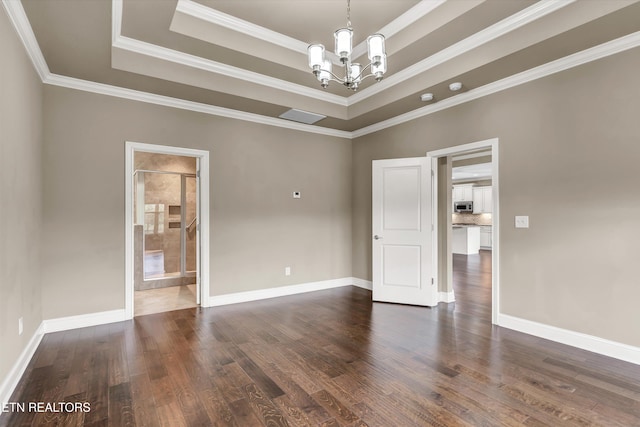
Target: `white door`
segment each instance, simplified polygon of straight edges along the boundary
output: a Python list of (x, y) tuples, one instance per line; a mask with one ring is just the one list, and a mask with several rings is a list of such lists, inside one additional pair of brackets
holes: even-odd
[(434, 214), (432, 209), (434, 192), (432, 186), (434, 180), (430, 157), (381, 160), (373, 161), (372, 167), (373, 177), (372, 187), (373, 275), (373, 300), (424, 306), (437, 306), (437, 286), (434, 279), (435, 254), (433, 236), (433, 224)]
[(201, 208), (200, 193), (201, 189), (200, 184), (200, 158), (196, 158), (196, 225), (196, 265), (196, 301), (197, 305), (201, 305), (201, 270), (200, 229)]

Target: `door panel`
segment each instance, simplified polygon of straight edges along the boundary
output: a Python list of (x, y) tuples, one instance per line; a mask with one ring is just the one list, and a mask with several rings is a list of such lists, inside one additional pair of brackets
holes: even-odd
[(383, 286), (404, 286), (416, 288), (420, 288), (421, 266), (421, 250), (420, 246), (383, 245), (383, 254), (382, 258), (384, 275), (382, 282)]
[(414, 167), (409, 167), (405, 168), (383, 168), (383, 180), (384, 190), (382, 207), (383, 211), (382, 216), (384, 223), (384, 229), (389, 230), (419, 230), (420, 226), (420, 168)]
[(374, 301), (389, 302), (428, 306), (437, 305), (437, 292), (436, 285), (432, 283), (434, 259), (432, 223), (432, 185), (431, 158), (418, 158), (377, 160), (372, 163), (373, 175), (373, 297)]

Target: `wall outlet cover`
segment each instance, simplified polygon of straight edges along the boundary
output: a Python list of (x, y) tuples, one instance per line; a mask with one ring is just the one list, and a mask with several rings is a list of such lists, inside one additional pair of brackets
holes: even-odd
[(294, 191), (293, 194), (293, 198), (297, 198), (297, 199), (301, 198), (301, 192), (297, 191)]
[(285, 267), (285, 276), (290, 276), (291, 274), (291, 268), (289, 267)]
[(515, 228), (529, 228), (529, 217), (527, 216), (515, 216)]

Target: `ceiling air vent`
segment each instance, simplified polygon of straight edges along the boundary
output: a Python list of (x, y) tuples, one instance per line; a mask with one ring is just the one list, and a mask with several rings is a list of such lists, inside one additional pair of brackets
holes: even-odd
[(301, 123), (308, 124), (313, 124), (327, 117), (326, 116), (295, 109), (291, 109), (278, 116), (281, 118)]

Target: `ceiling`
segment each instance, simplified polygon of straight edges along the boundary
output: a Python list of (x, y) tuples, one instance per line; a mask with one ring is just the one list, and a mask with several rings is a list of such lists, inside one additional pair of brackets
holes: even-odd
[[(370, 33), (380, 32), (387, 37), (388, 72), (380, 84), (370, 79), (355, 93), (334, 82), (324, 91), (308, 68), (306, 54), (308, 44), (321, 42), (331, 51), (333, 31), (346, 25), (346, 0), (22, 0), (21, 4), (50, 73), (58, 75), (172, 98), (272, 118), (294, 108), (327, 116), (312, 126), (343, 131), (356, 131), (468, 92), (478, 91), (490, 84), (533, 68), (640, 31), (640, 0), (351, 0), (351, 17), (356, 55), (367, 52), (362, 43)], [(453, 93), (447, 87), (454, 80), (463, 83), (462, 91)], [(420, 101), (420, 94), (432, 92), (435, 99), (428, 103)]]
[(452, 181), (486, 180), (492, 178), (492, 163), (479, 163), (481, 164), (476, 164), (456, 167), (452, 168)]

